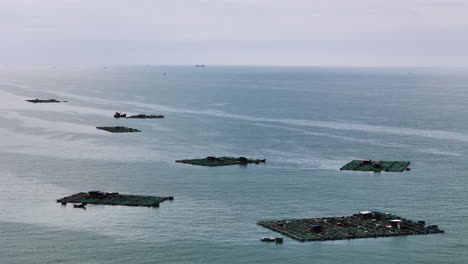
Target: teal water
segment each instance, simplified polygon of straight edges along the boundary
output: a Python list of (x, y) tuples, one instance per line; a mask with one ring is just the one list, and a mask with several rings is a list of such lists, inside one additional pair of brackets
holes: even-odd
[[(468, 73), (460, 70), (245, 67), (171, 67), (157, 66), (92, 68), (30, 67), (0, 66), (0, 263), (344, 263), (468, 263), (467, 197), (468, 145)], [(259, 220), (350, 215), (363, 210), (379, 210), (438, 225), (447, 233), (433, 235), (302, 243), (286, 238), (283, 245), (260, 243), (260, 237), (279, 235), (255, 224)], [(136, 194), (175, 196), (175, 201), (162, 203), (157, 209), (110, 206), (89, 206), (87, 210), (78, 210), (55, 203), (55, 199), (77, 192), (91, 189)], [(342, 165), (354, 158), (412, 160), (411, 172), (378, 174), (338, 171)], [(208, 168), (174, 163), (176, 159), (204, 157), (208, 155), (246, 156), (267, 159), (267, 164)], [(167, 118), (159, 120), (116, 120), (111, 117), (115, 112), (164, 114)], [(128, 125), (144, 132), (131, 134), (112, 134), (94, 129), (106, 125)], [(36, 97), (69, 100), (62, 104), (29, 104), (23, 100)]]

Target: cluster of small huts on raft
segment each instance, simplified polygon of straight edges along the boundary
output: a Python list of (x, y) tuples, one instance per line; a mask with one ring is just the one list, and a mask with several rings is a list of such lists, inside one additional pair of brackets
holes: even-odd
[[(364, 211), (351, 216), (278, 220), (258, 221), (258, 225), (299, 241), (318, 241), (396, 236), (431, 234), (445, 232), (436, 225), (426, 225), (425, 221), (413, 221), (393, 214), (370, 211)], [(70, 203), (74, 205), (72, 207), (86, 209), (87, 204), (102, 205), (142, 206), (147, 207), (159, 207), (160, 203), (168, 200), (173, 201), (175, 197), (150, 196), (123, 194), (115, 192), (90, 191), (73, 194), (59, 199), (56, 201), (64, 206)], [(409, 171), (410, 161), (358, 160), (352, 160), (340, 168), (340, 170), (377, 172), (398, 172)], [(252, 159), (245, 157), (221, 157), (209, 156), (205, 158), (176, 160), (177, 163), (212, 167), (232, 165), (246, 165), (252, 163), (256, 164), (265, 163), (267, 159)], [(137, 129), (121, 126), (102, 126), (95, 128), (114, 133), (142, 132)], [(113, 118), (138, 119), (158, 119), (165, 117), (162, 115), (151, 115), (141, 114), (128, 116), (124, 113), (116, 112)], [(33, 103), (58, 103), (62, 102), (55, 99), (32, 99), (26, 101)], [(283, 237), (265, 237), (260, 241), (283, 243)]]

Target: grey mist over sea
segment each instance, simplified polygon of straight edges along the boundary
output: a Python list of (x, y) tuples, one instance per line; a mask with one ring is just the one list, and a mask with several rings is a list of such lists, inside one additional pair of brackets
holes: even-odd
[[(0, 163), (0, 219), (1, 263), (309, 263), (313, 261), (319, 263), (462, 263), (467, 262), (466, 199), (468, 142), (467, 71), (451, 69), (402, 69), (283, 67), (250, 67), (137, 66), (129, 67), (2, 67), (0, 75)], [(432, 235), (301, 243), (286, 237), (281, 245), (259, 242), (260, 238), (280, 235), (255, 224), (260, 220), (350, 215), (364, 210), (378, 210), (436, 224), (447, 232)], [(174, 201), (161, 203), (160, 208), (89, 205), (87, 211), (63, 206), (54, 201), (66, 195), (89, 190), (115, 191), (132, 194), (174, 196)], [(354, 158), (392, 160), (410, 160), (412, 170), (401, 173), (340, 172), (341, 166)], [(203, 167), (174, 163), (178, 159), (203, 157), (210, 155), (243, 156), (268, 159), (265, 164), (243, 166)], [(124, 120), (111, 117), (115, 112), (164, 114), (166, 118), (155, 120)], [(111, 134), (94, 128), (102, 125), (124, 125), (141, 129), (141, 133)], [(69, 101), (61, 104), (33, 104), (23, 101), (29, 98), (55, 98)]]

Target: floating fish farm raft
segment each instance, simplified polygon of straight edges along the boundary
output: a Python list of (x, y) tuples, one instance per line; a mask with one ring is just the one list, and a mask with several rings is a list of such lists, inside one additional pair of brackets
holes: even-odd
[(55, 99), (32, 99), (30, 100), (24, 100), (31, 103), (58, 103), (62, 102)]
[(107, 131), (113, 133), (122, 133), (137, 132), (141, 132), (140, 130), (132, 128), (120, 126), (114, 126), (112, 127), (95, 127), (98, 129)]
[(123, 195), (118, 193), (95, 191), (91, 191), (89, 192), (82, 192), (69, 196), (62, 198), (57, 200), (58, 203), (62, 203), (64, 206), (68, 203), (85, 203), (89, 204), (112, 205), (135, 206), (158, 207), (161, 202), (168, 200), (173, 200), (173, 197), (160, 197), (152, 196), (130, 195)]
[(203, 166), (212, 166), (210, 167), (219, 166), (236, 165), (243, 164), (254, 163), (256, 164), (263, 163), (267, 160), (263, 159), (256, 159), (256, 160), (243, 157), (236, 158), (232, 157), (215, 157), (209, 156), (209, 157), (201, 159), (195, 159), (177, 160), (174, 162)]
[(283, 234), (299, 241), (318, 241), (369, 238), (396, 236), (417, 235), (439, 233), (445, 232), (436, 225), (426, 225), (424, 220), (416, 222), (392, 214), (376, 212), (365, 211), (351, 216), (319, 218), (299, 219), (262, 221), (256, 224)]
[(129, 119), (157, 119), (164, 118), (164, 115), (152, 115), (141, 114), (137, 115), (132, 115), (126, 118)]
[(402, 172), (405, 170), (411, 170), (407, 167), (410, 165), (410, 161), (385, 161), (365, 160), (353, 160), (339, 169), (341, 170), (367, 171), (379, 172), (383, 171), (390, 172)]

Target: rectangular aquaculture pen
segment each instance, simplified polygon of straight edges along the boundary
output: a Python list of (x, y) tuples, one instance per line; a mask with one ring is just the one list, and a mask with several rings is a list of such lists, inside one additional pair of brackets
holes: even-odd
[(412, 163), (408, 161), (386, 161), (366, 160), (353, 160), (339, 169), (343, 170), (366, 171), (371, 171), (378, 172), (382, 171), (391, 172), (402, 172), (405, 170), (409, 170), (408, 166)]
[(263, 163), (267, 160), (263, 159), (256, 159), (256, 160), (243, 157), (236, 158), (232, 157), (217, 157), (209, 156), (209, 157), (201, 159), (195, 159), (177, 160), (174, 162), (181, 163), (203, 166), (212, 166), (210, 167), (217, 166), (236, 165), (243, 164), (254, 163), (256, 164)]
[(107, 131), (113, 133), (122, 133), (137, 132), (141, 132), (140, 130), (132, 128), (120, 126), (114, 126), (112, 127), (95, 127), (98, 129)]
[(159, 203), (168, 200), (173, 200), (173, 197), (142, 196), (140, 195), (124, 195), (113, 192), (109, 192), (92, 191), (88, 192), (82, 192), (69, 196), (58, 199), (57, 202), (62, 204), (71, 203), (85, 203), (89, 204), (112, 205), (137, 206), (155, 207), (159, 207)]
[(316, 241), (335, 240), (365, 238), (370, 238), (396, 236), (417, 235), (439, 233), (445, 232), (434, 225), (426, 225), (424, 220), (416, 222), (392, 214), (366, 211), (351, 216), (316, 218), (261, 221), (256, 224), (283, 234), (299, 241)]

